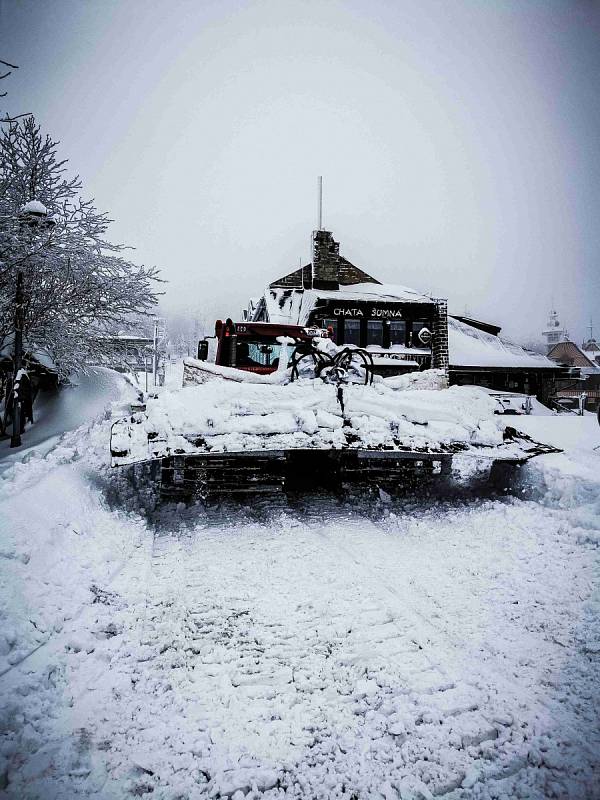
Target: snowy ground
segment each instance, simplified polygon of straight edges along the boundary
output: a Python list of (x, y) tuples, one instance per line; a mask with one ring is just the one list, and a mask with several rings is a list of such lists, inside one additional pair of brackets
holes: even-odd
[(129, 397), (129, 391), (123, 388), (123, 380), (111, 370), (100, 368), (94, 368), (87, 374), (78, 375), (72, 378), (70, 384), (59, 391), (42, 392), (36, 400), (34, 407), (34, 426), (28, 425), (23, 438), (23, 446), (17, 449), (10, 449), (10, 439), (0, 440), (0, 472), (27, 457), (43, 456), (53, 449), (67, 429), (72, 430), (80, 426), (91, 422), (103, 414), (108, 404), (121, 396), (121, 391), (125, 391)]
[[(96, 406), (96, 419), (5, 469), (0, 480), (0, 684), (1, 704), (0, 795), (12, 798), (243, 797), (356, 798), (600, 798), (600, 582), (598, 552), (600, 530), (600, 430), (593, 418), (519, 418), (530, 434), (568, 448), (566, 453), (538, 458), (524, 469), (522, 496), (344, 505), (316, 497), (274, 512), (170, 509), (149, 520), (135, 510), (135, 494), (117, 503), (107, 450), (110, 419)], [(115, 416), (133, 391), (118, 375), (106, 377), (104, 403), (111, 399)]]

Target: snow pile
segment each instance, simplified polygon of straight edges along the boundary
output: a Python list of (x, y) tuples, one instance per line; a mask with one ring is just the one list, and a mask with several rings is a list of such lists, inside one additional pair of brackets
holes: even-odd
[(284, 369), (276, 371), (270, 374), (262, 374), (230, 367), (214, 364), (207, 361), (202, 361), (192, 358), (184, 358), (184, 385), (195, 384), (202, 385), (215, 378), (220, 378), (239, 383), (257, 383), (270, 385), (283, 383), (289, 380), (289, 370)]
[[(97, 474), (108, 466), (107, 446), (111, 412), (121, 413), (125, 402), (132, 402), (136, 393), (119, 374), (99, 368), (76, 380), (79, 385), (66, 388), (43, 408), (39, 425), (27, 429), (23, 437), (24, 444), (34, 446), (18, 450), (2, 451), (0, 478), (0, 500), (2, 507), (0, 526), (0, 561), (4, 579), (0, 589), (0, 675), (62, 629), (88, 601), (93, 587), (104, 584), (138, 545), (146, 531), (140, 519), (124, 515), (121, 531), (115, 525), (115, 517), (102, 501), (100, 488), (88, 480), (86, 472), (91, 469)], [(87, 409), (87, 423), (72, 432), (67, 429), (85, 419)]]
[[(433, 451), (457, 444), (465, 447), (472, 444), (493, 446), (502, 443), (502, 430), (494, 415), (495, 402), (478, 388), (455, 386), (445, 390), (415, 389), (409, 392), (397, 391), (382, 381), (372, 386), (348, 385), (343, 387), (344, 413), (337, 397), (337, 387), (318, 380), (302, 380), (286, 385), (266, 385), (215, 381), (174, 392), (166, 392), (148, 404), (143, 430), (152, 440), (165, 441), (187, 453), (199, 448), (205, 451), (227, 451), (298, 448), (413, 448)], [(428, 385), (437, 382), (438, 376), (429, 375), (424, 379)]]
[(421, 390), (426, 389), (435, 390), (439, 390), (447, 388), (448, 380), (444, 370), (438, 369), (430, 369), (423, 371), (418, 371), (383, 379), (386, 386), (399, 390)]
[(551, 508), (568, 511), (573, 532), (578, 542), (600, 545), (600, 431), (594, 415), (584, 416), (559, 415), (550, 417), (537, 416), (521, 417), (518, 422), (519, 428), (535, 438), (544, 437), (544, 441), (563, 449), (562, 453), (546, 455), (536, 459), (527, 467), (526, 474), (530, 482), (537, 490), (540, 502)]

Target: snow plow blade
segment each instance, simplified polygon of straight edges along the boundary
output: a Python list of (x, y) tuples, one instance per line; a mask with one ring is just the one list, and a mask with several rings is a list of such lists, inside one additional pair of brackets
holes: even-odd
[[(345, 493), (353, 488), (378, 488), (392, 494), (398, 491), (412, 490), (426, 492), (436, 479), (443, 479), (451, 474), (453, 457), (457, 455), (473, 457), (491, 462), (491, 480), (503, 482), (510, 470), (541, 454), (559, 451), (552, 447), (538, 442), (512, 428), (506, 428), (504, 445), (492, 447), (464, 447), (457, 444), (437, 451), (412, 449), (316, 448), (242, 450), (235, 452), (179, 452), (172, 442), (145, 432), (143, 413), (138, 412), (113, 424), (111, 439), (112, 466), (120, 467), (152, 462), (156, 464), (161, 499), (174, 501), (205, 500), (215, 498), (286, 494), (318, 489)], [(146, 457), (139, 457), (144, 449)]]
[[(498, 402), (476, 387), (447, 386), (445, 375), (438, 370), (374, 381), (363, 352), (344, 349), (331, 358), (310, 352), (313, 377), (301, 376), (302, 358), (295, 364), (296, 380), (291, 380), (290, 370), (274, 376), (249, 376), (231, 368), (220, 376), (218, 368), (208, 381), (148, 398), (147, 406), (133, 408), (130, 416), (113, 424), (111, 435), (112, 465), (116, 467), (152, 463), (151, 475), (160, 475), (160, 493), (163, 498), (183, 499), (291, 493), (324, 489), (344, 493), (356, 486), (382, 490), (389, 493), (408, 489), (418, 493), (431, 493), (431, 485), (451, 474), (454, 455), (482, 458), (505, 483), (507, 472), (535, 456), (556, 450), (502, 424), (495, 413)], [(230, 372), (237, 372), (236, 380), (230, 379)]]

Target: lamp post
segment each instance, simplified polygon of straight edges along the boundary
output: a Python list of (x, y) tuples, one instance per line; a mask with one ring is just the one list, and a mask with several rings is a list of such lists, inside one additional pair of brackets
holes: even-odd
[[(17, 273), (16, 283), (14, 325), (13, 394), (13, 421), (10, 448), (21, 446), (21, 421), (22, 399), (21, 394), (23, 343), (24, 309), (23, 272), (20, 268)], [(26, 225), (29, 230), (28, 250), (31, 246), (34, 228), (47, 228), (54, 225), (54, 220), (49, 216), (47, 208), (40, 201), (33, 200), (24, 205), (19, 216), (19, 226), (22, 230)], [(29, 252), (25, 257), (29, 259)]]

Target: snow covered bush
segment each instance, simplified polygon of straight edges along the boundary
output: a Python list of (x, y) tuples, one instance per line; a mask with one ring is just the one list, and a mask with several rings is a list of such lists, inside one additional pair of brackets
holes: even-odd
[(24, 350), (49, 356), (63, 376), (104, 355), (111, 344), (102, 336), (123, 326), (133, 315), (147, 313), (156, 303), (157, 269), (134, 265), (123, 257), (124, 246), (110, 243), (105, 237), (110, 220), (105, 212), (98, 212), (91, 201), (80, 198), (81, 183), (78, 177), (67, 178), (66, 161), (59, 159), (56, 142), (42, 133), (34, 118), (29, 116), (4, 127), (0, 133), (0, 352), (10, 352), (14, 325), (16, 276), (22, 273)]

